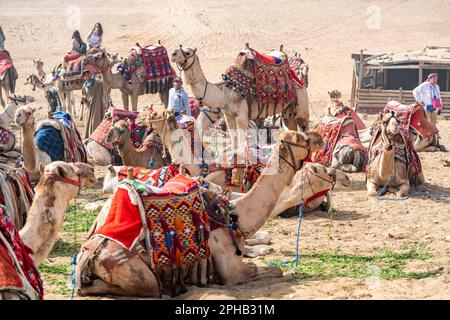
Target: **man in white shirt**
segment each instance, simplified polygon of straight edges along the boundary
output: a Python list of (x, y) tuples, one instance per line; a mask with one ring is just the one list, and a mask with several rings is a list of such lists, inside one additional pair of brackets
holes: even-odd
[(442, 106), (442, 102), (439, 85), (437, 84), (438, 78), (438, 73), (432, 73), (428, 76), (427, 80), (418, 86), (413, 90), (413, 94), (417, 102), (419, 102), (423, 104), (428, 117), (435, 125), (437, 122), (437, 115), (441, 114)]

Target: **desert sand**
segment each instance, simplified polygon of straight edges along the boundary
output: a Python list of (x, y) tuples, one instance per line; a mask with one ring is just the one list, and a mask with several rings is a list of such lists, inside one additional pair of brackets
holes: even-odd
[[(333, 0), (310, 1), (285, 0), (271, 1), (215, 1), (211, 0), (141, 1), (120, 0), (100, 1), (0, 0), (0, 23), (6, 36), (6, 48), (10, 51), (19, 74), (16, 93), (34, 95), (37, 101), (33, 105), (39, 108), (38, 118), (45, 118), (47, 108), (43, 93), (23, 85), (28, 74), (33, 73), (33, 59), (40, 58), (45, 61), (44, 69), (48, 72), (61, 61), (63, 55), (69, 48), (73, 27), (79, 28), (84, 37), (96, 22), (102, 22), (104, 29), (104, 45), (109, 52), (126, 56), (129, 48), (135, 43), (150, 44), (160, 40), (170, 52), (180, 44), (197, 48), (207, 78), (216, 81), (246, 42), (259, 51), (277, 49), (281, 43), (288, 53), (299, 52), (310, 66), (310, 86), (308, 90), (312, 107), (317, 114), (323, 115), (328, 90), (339, 89), (343, 94), (343, 100), (347, 102), (350, 95), (352, 68), (351, 54), (363, 49), (370, 53), (380, 53), (422, 48), (427, 45), (449, 45), (450, 5), (447, 1), (378, 1)], [(333, 218), (326, 212), (316, 211), (305, 216), (301, 225), (300, 255), (334, 253), (363, 256), (375, 256), (382, 250), (402, 251), (420, 246), (429, 255), (426, 259), (414, 258), (408, 260), (405, 270), (412, 272), (430, 272), (429, 276), (420, 279), (396, 277), (373, 282), (371, 278), (340, 275), (296, 278), (286, 269), (284, 278), (259, 281), (235, 287), (212, 286), (208, 288), (189, 287), (189, 292), (178, 298), (189, 299), (450, 299), (450, 243), (448, 237), (450, 233), (450, 201), (446, 199), (410, 199), (399, 202), (367, 199), (364, 173), (351, 174), (352, 186), (346, 189), (338, 188), (332, 192)], [(269, 221), (263, 229), (271, 233), (274, 251), (270, 256), (245, 260), (261, 265), (273, 260), (282, 261), (290, 260), (295, 249), (297, 217), (285, 219), (279, 218)], [(443, 166), (443, 160), (448, 158), (448, 153), (420, 153), (426, 181), (425, 188), (433, 194), (450, 195), (450, 169)], [(57, 281), (68, 282), (69, 276), (44, 274), (47, 299), (68, 299), (68, 290), (57, 290)], [(450, 149), (450, 122), (441, 119), (438, 124), (442, 143)], [(139, 108), (160, 102), (155, 95), (140, 96)], [(46, 263), (70, 265), (70, 256), (48, 258)], [(120, 92), (113, 90), (112, 97), (116, 107), (121, 105)], [(98, 195), (82, 196), (77, 201), (81, 202), (102, 197)], [(61, 239), (70, 239), (73, 235), (69, 232), (62, 232)], [(384, 269), (384, 262), (374, 264), (374, 270)], [(311, 112), (311, 125), (318, 120)], [(98, 178), (102, 177), (104, 170), (98, 169)], [(368, 117), (365, 124), (370, 124), (374, 117)], [(78, 107), (80, 94), (75, 95)], [(78, 9), (80, 20), (76, 18)]]

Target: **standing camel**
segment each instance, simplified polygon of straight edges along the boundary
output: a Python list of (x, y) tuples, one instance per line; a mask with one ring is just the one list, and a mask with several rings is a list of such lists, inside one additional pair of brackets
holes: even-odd
[[(83, 58), (82, 62), (83, 66), (91, 65), (99, 69), (102, 73), (104, 84), (110, 89), (118, 89), (121, 91), (123, 106), (126, 110), (129, 110), (129, 97), (131, 97), (132, 111), (137, 111), (138, 105), (138, 99), (140, 95), (144, 95), (146, 90), (146, 81), (141, 82), (136, 73), (132, 73), (130, 81), (128, 81), (119, 73), (112, 73), (112, 67), (114, 64), (105, 52), (98, 52), (96, 53), (89, 54)], [(168, 88), (159, 93), (162, 102), (167, 108), (168, 102)]]
[[(226, 86), (225, 82), (216, 83), (212, 83), (207, 80), (202, 70), (196, 49), (181, 46), (172, 53), (172, 62), (176, 63), (179, 69), (184, 71), (185, 82), (190, 85), (193, 93), (196, 98), (201, 98), (206, 105), (222, 110), (230, 133), (232, 146), (234, 151), (243, 150), (237, 146), (241, 147), (245, 145), (247, 129), (249, 120), (258, 120), (265, 112), (259, 112), (258, 101), (253, 99), (252, 104), (248, 105), (247, 100)], [(274, 113), (283, 114), (283, 118), (289, 129), (296, 130), (298, 125), (303, 132), (308, 129), (309, 115), (309, 109), (308, 98), (306, 88), (297, 88), (297, 104), (294, 111), (287, 105), (268, 106)], [(239, 152), (240, 156), (243, 156), (242, 152)], [(282, 112), (290, 109), (290, 111)]]
[[(29, 247), (33, 253), (31, 257), (36, 267), (40, 265), (48, 255), (53, 247), (57, 239), (57, 234), (64, 222), (66, 210), (71, 200), (75, 198), (83, 187), (89, 186), (96, 182), (93, 167), (87, 164), (81, 163), (69, 163), (58, 161), (45, 166), (41, 165), (40, 168), (41, 178), (35, 189), (35, 195), (28, 216), (26, 224), (19, 233), (20, 237), (25, 245)], [(0, 287), (0, 300), (5, 299), (20, 299), (24, 296), (12, 290), (3, 290)]]
[[(321, 149), (322, 142), (317, 133), (302, 134), (294, 131), (287, 131), (280, 134), (280, 140), (275, 149), (265, 170), (269, 174), (263, 174), (258, 181), (256, 186), (244, 196), (229, 203), (234, 207), (239, 219), (239, 227), (244, 237), (239, 237), (238, 246), (243, 249), (244, 238), (255, 233), (259, 228), (263, 226), (275, 206), (283, 188), (290, 183), (296, 172), (302, 165), (303, 161), (311, 151)], [(99, 237), (92, 237), (83, 247), (79, 256), (80, 262), (77, 266), (78, 294), (83, 295), (108, 294), (135, 296), (160, 296), (161, 289), (154, 273), (139, 255), (133, 255), (119, 264), (109, 268), (101, 262), (106, 257), (101, 254), (107, 250), (114, 252), (118, 249), (113, 241)], [(282, 277), (282, 272), (279, 268), (267, 267), (256, 267), (255, 265), (243, 264), (242, 255), (238, 255), (228, 228), (220, 227), (210, 232), (208, 244), (214, 264), (214, 271), (224, 285), (236, 285), (265, 278)], [(87, 286), (83, 286), (80, 282), (84, 271), (83, 266), (89, 263), (89, 269), (97, 278)], [(187, 272), (187, 265), (182, 267), (186, 271), (184, 275), (192, 279), (197, 279), (196, 273), (193, 269)], [(96, 253), (89, 258), (88, 253), (93, 247)]]

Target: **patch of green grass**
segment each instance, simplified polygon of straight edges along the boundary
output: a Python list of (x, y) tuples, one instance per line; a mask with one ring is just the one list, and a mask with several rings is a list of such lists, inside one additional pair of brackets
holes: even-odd
[(68, 241), (66, 241), (62, 239), (57, 239), (53, 248), (49, 255), (49, 258), (62, 257), (71, 257), (75, 254), (73, 253), (78, 253), (79, 250), (84, 239), (82, 239), (78, 238), (74, 246), (74, 242), (72, 240)]
[(51, 278), (46, 280), (46, 284), (52, 285), (49, 291), (59, 294), (64, 295), (68, 295), (71, 291), (71, 289), (69, 285), (68, 280), (61, 278)]
[(41, 264), (38, 268), (39, 272), (43, 274), (55, 274), (62, 275), (60, 274), (66, 275), (70, 274), (69, 266), (60, 264)]
[[(282, 264), (274, 263), (284, 269), (292, 269), (294, 273), (290, 281), (296, 282), (301, 279), (316, 278), (320, 279), (341, 277), (362, 278), (373, 276), (373, 271), (372, 266), (378, 267), (380, 278), (388, 280), (397, 279), (421, 279), (440, 274), (442, 269), (420, 272), (408, 272), (404, 270), (406, 266), (410, 261), (417, 260), (425, 260), (429, 259), (433, 256), (426, 250), (426, 245), (420, 244), (407, 250), (400, 252), (395, 252), (391, 250), (385, 250), (374, 256), (363, 256), (342, 254), (338, 252), (332, 253), (318, 253), (301, 255), (301, 259), (297, 266), (293, 263)], [(295, 257), (295, 253), (290, 251), (285, 251), (281, 254), (291, 257)]]
[(87, 232), (96, 218), (99, 212), (84, 210), (81, 204), (73, 204), (68, 207), (66, 214), (66, 218), (63, 227), (63, 231), (68, 232), (77, 232), (75, 233), (83, 232)]
[(268, 219), (266, 223), (266, 224), (270, 226), (274, 226), (278, 225), (278, 223), (272, 219)]

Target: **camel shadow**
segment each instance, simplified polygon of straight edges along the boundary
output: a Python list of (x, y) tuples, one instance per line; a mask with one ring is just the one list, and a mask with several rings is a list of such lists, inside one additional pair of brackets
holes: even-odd
[(333, 212), (331, 217), (329, 213), (325, 211), (316, 210), (309, 213), (305, 214), (304, 219), (307, 220), (311, 220), (311, 221), (319, 219), (330, 219), (336, 221), (347, 221), (365, 219), (369, 217), (369, 215), (367, 214), (363, 214), (356, 211), (350, 210), (340, 210), (336, 212)]

